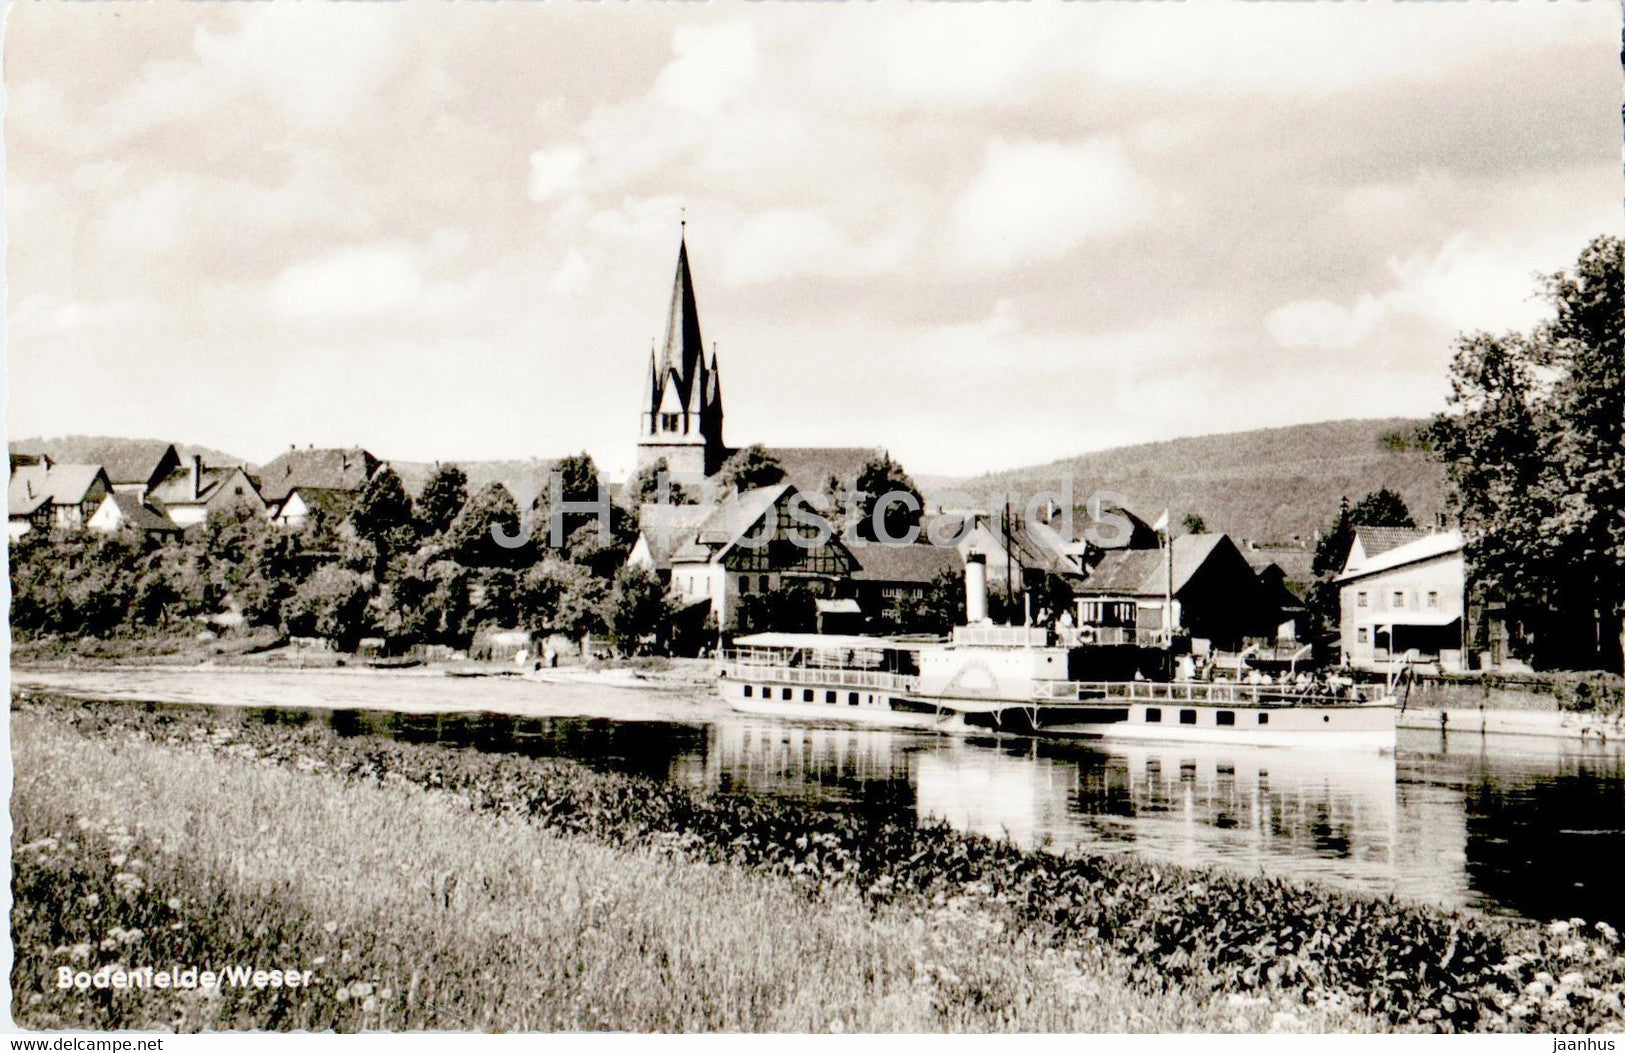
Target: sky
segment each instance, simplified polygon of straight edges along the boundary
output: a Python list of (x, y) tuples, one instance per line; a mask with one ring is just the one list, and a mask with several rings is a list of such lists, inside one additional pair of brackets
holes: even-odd
[(400, 460), (550, 457), (584, 449), (614, 475), (630, 469), (651, 342), (662, 329), (684, 214), (702, 330), (719, 355), (730, 445), (884, 445), (914, 474), (959, 474), (1030, 464), (1128, 443), (1329, 419), (1429, 414), (1443, 406), (1453, 339), (1462, 331), (1526, 329), (1545, 315), (1534, 276), (1569, 265), (1593, 236), (1621, 232), (1619, 5), (1603, 3), (1429, 4), (867, 3), (192, 4), (13, 5), (4, 37), (7, 426), (12, 437), (104, 433), (200, 443), (261, 463), (291, 445), (358, 445)]

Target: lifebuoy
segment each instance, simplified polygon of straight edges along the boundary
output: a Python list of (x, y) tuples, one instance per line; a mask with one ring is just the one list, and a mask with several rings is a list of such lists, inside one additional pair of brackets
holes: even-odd
[(1083, 643), (1096, 643), (1098, 636), (1097, 629), (1093, 626), (1084, 626), (1079, 631), (1079, 640)]

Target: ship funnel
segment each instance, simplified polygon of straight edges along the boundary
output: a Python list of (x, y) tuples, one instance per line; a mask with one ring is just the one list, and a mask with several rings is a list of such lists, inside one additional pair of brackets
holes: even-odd
[(970, 553), (966, 555), (965, 575), (966, 601), (966, 625), (974, 625), (987, 622), (987, 588), (985, 556), (979, 553)]

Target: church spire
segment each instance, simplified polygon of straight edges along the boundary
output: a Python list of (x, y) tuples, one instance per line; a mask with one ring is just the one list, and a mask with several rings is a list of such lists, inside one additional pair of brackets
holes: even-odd
[(671, 375), (674, 371), (680, 404), (688, 405), (703, 355), (703, 345), (686, 246), (686, 219), (685, 232), (681, 239), (676, 271), (669, 308), (661, 366), (664, 374)]

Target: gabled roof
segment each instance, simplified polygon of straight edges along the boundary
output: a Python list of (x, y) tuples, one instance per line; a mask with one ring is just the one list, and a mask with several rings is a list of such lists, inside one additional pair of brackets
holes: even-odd
[(1424, 532), (1422, 536), (1408, 543), (1387, 549), (1377, 556), (1369, 558), (1357, 566), (1347, 567), (1334, 581), (1343, 583), (1412, 564), (1451, 555), (1462, 551), (1464, 542), (1461, 532), (1457, 528), (1430, 534)]
[(844, 487), (855, 480), (868, 462), (886, 456), (886, 451), (879, 447), (764, 447), (766, 454), (778, 462), (784, 470), (786, 482), (793, 483), (798, 490), (811, 494), (824, 493), (831, 477), (835, 478)]
[(296, 493), (308, 512), (318, 512), (335, 522), (342, 519), (352, 511), (360, 495), (352, 491), (308, 486), (299, 486), (283, 502), (280, 511), (286, 511), (288, 502)]
[(171, 519), (166, 508), (161, 502), (150, 500), (143, 501), (137, 494), (125, 491), (114, 491), (106, 498), (116, 506), (121, 524), (138, 531), (152, 533), (179, 533), (182, 528)]
[[(1167, 554), (1162, 549), (1117, 549), (1106, 551), (1077, 591), (1085, 595), (1116, 595), (1158, 597), (1168, 592)], [(1176, 596), (1222, 547), (1235, 547), (1224, 534), (1180, 535), (1172, 539), (1173, 592)]]
[(709, 506), (693, 505), (645, 504), (639, 507), (640, 535), (648, 548), (655, 569), (662, 571), (669, 570), (673, 551), (690, 541), (714, 510)]
[(957, 573), (963, 569), (963, 559), (956, 548), (922, 542), (908, 545), (877, 544), (851, 545), (850, 550), (859, 565), (852, 577), (857, 580), (917, 584), (927, 584), (944, 572)]
[[(97, 464), (102, 467), (112, 485), (151, 485), (163, 470), (180, 463), (180, 457), (173, 444), (162, 440), (118, 439), (83, 443), (72, 443), (72, 455), (78, 463)], [(13, 463), (20, 457), (28, 457), (37, 462), (41, 454), (18, 451), (13, 454)]]
[(76, 505), (86, 500), (91, 489), (99, 479), (110, 488), (106, 475), (99, 464), (55, 464), (48, 466), (40, 463), (21, 466), (11, 475), (8, 485), (8, 512), (10, 516), (27, 515), (38, 509), (43, 500), (56, 505)]
[(671, 562), (713, 562), (721, 558), (773, 508), (781, 498), (796, 491), (790, 483), (781, 483), (773, 486), (733, 494), (712, 508), (688, 541), (673, 547)]
[(1368, 559), (1430, 535), (1426, 529), (1408, 527), (1361, 526), (1354, 527), (1355, 536)]
[[(219, 496), (220, 490), (235, 476), (241, 475), (247, 481), (247, 476), (238, 465), (222, 467), (202, 467), (199, 473), (197, 492), (193, 492), (192, 467), (183, 467), (173, 470), (150, 491), (150, 496), (162, 504), (175, 506), (205, 504)], [(254, 492), (250, 484), (248, 493)]]
[(268, 463), (259, 472), (261, 494), (266, 501), (281, 502), (295, 487), (360, 491), (382, 463), (367, 450), (359, 447), (350, 448), (290, 449)]

